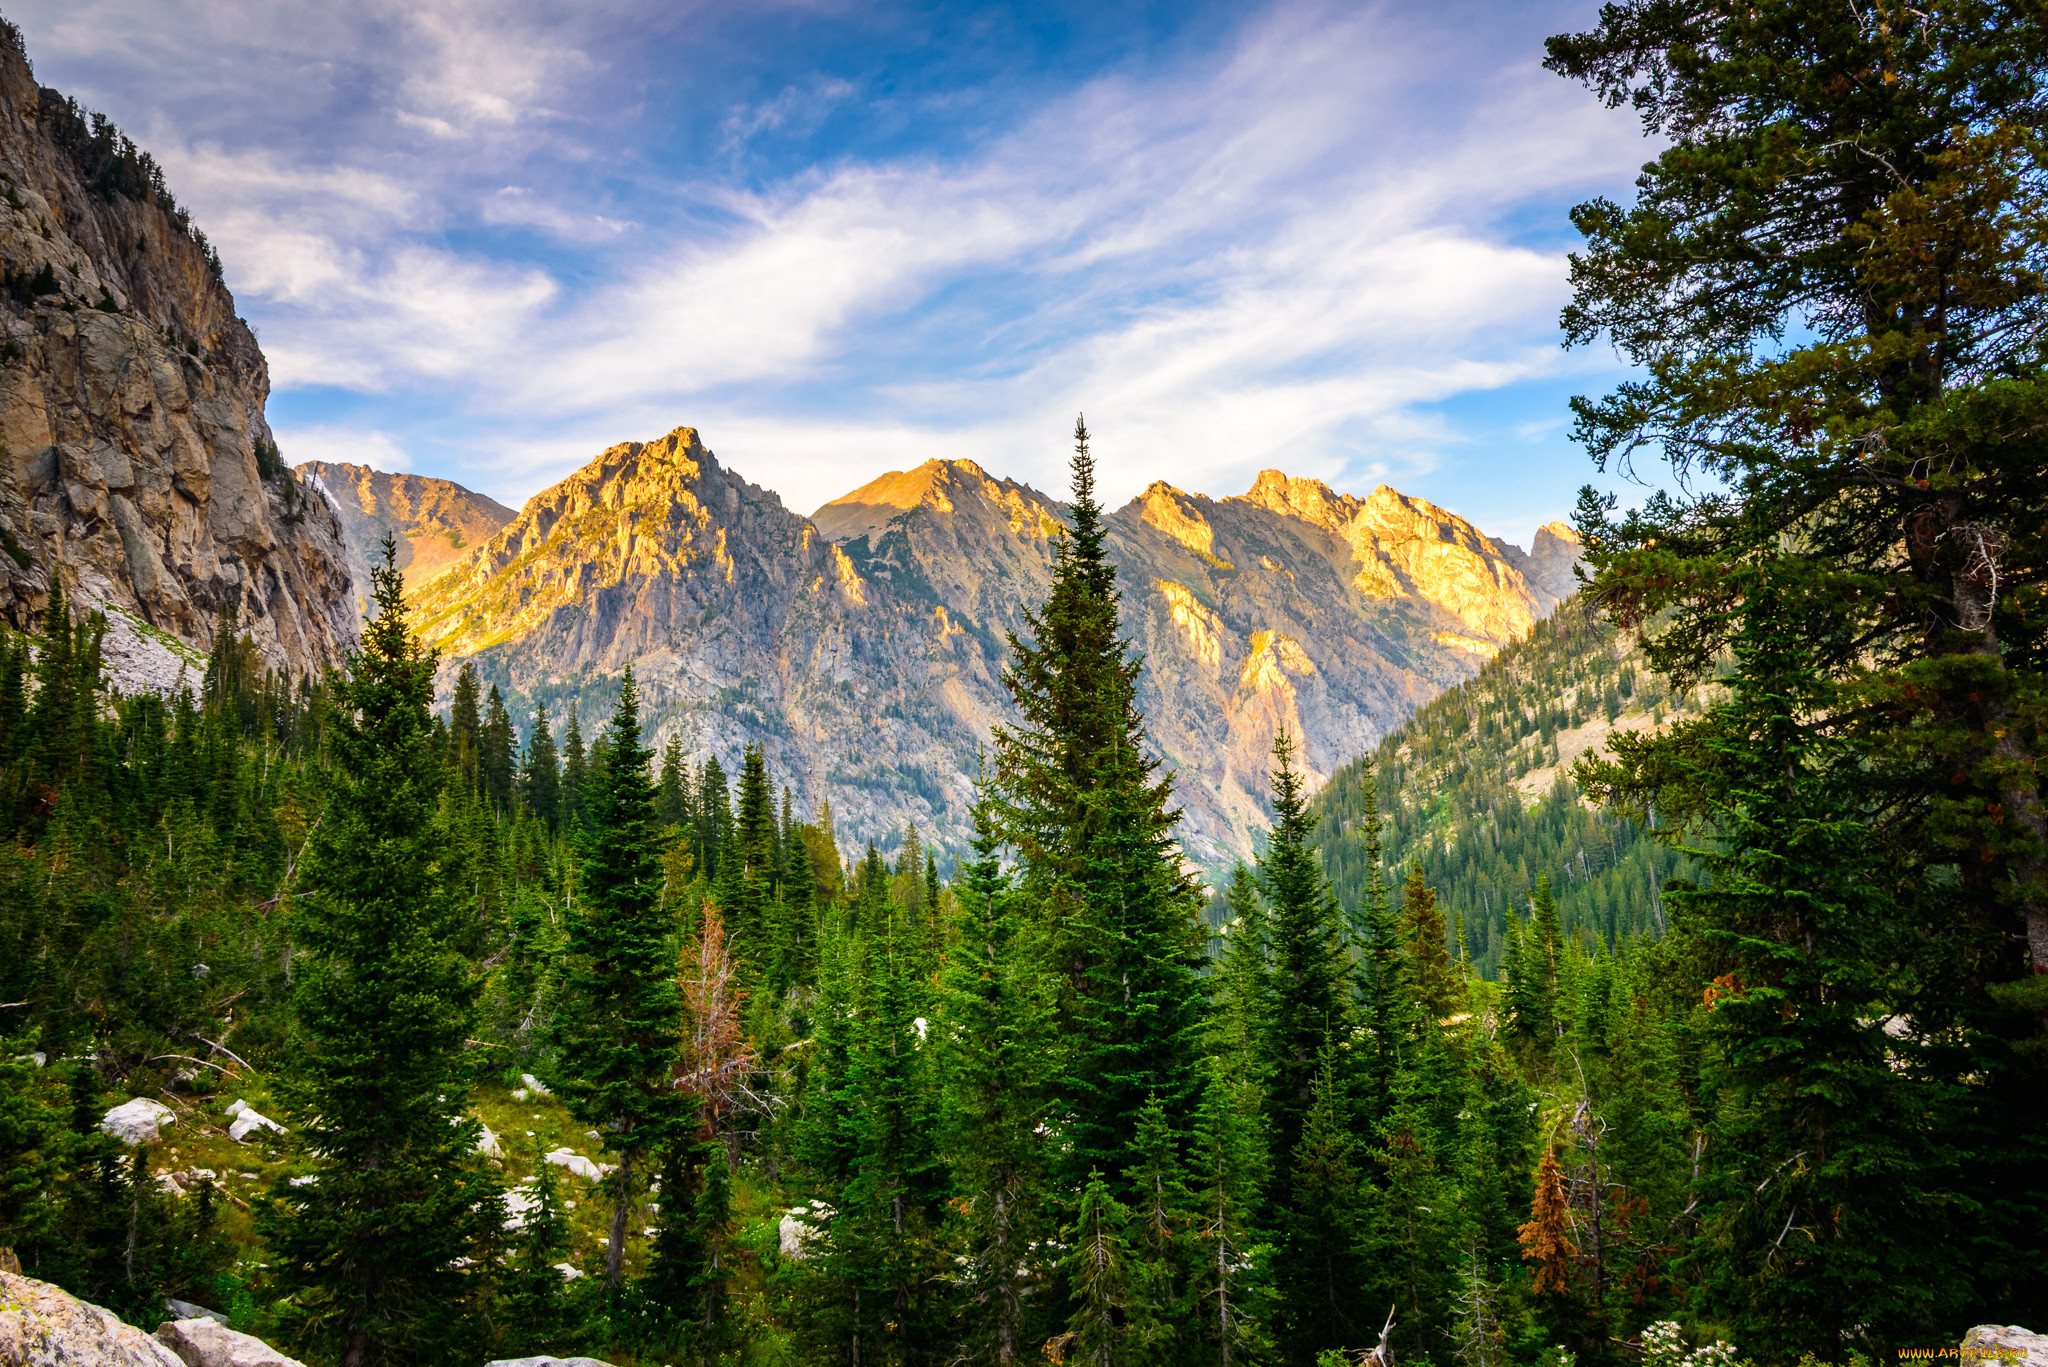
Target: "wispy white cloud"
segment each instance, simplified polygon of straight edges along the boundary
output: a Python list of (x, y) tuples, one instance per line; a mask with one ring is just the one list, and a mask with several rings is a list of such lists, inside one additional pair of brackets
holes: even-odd
[[(1411, 7), (1286, 4), (1248, 19), (1221, 49), (1120, 68), (1013, 115), (1009, 128), (952, 150), (823, 162), (777, 179), (740, 181), (728, 165), (752, 140), (796, 135), (863, 102), (853, 82), (807, 74), (733, 109), (715, 126), (727, 164), (669, 177), (606, 144), (620, 126), (612, 82), (644, 8), (530, 0), (391, 0), (327, 9), (236, 0), (25, 0), (32, 43), (142, 64), (116, 20), (180, 43), (204, 81), (211, 39), (248, 55), (255, 90), (291, 112), (279, 137), (200, 114), (197, 93), (162, 95), (144, 131), (223, 252), (246, 312), (259, 319), (279, 387), (338, 386), (384, 397), (398, 432), (405, 412), (430, 418), (453, 475), (513, 500), (613, 441), (693, 422), (725, 460), (807, 510), (878, 468), (961, 455), (1048, 487), (1060, 482), (1065, 425), (1084, 407), (1099, 435), (1108, 493), (1122, 498), (1154, 478), (1225, 493), (1270, 463), (1344, 482), (1427, 474), (1461, 436), (1431, 404), (1585, 366), (1557, 352), (1553, 319), (1566, 290), (1559, 251), (1516, 234), (1516, 212), (1615, 184), (1642, 157), (1633, 126), (1536, 68), (1534, 45)], [(535, 229), (552, 246), (540, 255), (491, 238), (501, 228)], [(324, 111), (348, 125), (346, 136), (310, 137)], [(633, 181), (616, 203), (591, 190), (610, 176)]]
[(396, 438), (380, 430), (358, 430), (341, 427), (281, 428), (275, 432), (280, 452), (293, 464), (316, 461), (365, 465), (389, 471), (409, 471), (414, 467), (410, 456)]

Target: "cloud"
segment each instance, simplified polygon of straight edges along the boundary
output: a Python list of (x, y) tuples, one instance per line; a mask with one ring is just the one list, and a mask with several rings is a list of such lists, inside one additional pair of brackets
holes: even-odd
[(388, 433), (376, 430), (361, 430), (331, 427), (280, 428), (274, 434), (284, 458), (294, 465), (312, 461), (359, 464), (394, 472), (412, 470), (412, 461), (400, 443)]
[[(722, 458), (807, 511), (875, 470), (947, 454), (1057, 488), (1073, 412), (1088, 410), (1113, 498), (1159, 478), (1216, 493), (1242, 488), (1263, 464), (1348, 482), (1428, 474), (1469, 436), (1429, 404), (1586, 368), (1555, 346), (1565, 269), (1555, 241), (1519, 230), (1518, 216), (1622, 183), (1643, 154), (1633, 126), (1535, 67), (1536, 38), (1566, 11), (1539, 5), (1477, 10), (1283, 5), (1250, 15), (1218, 45), (1099, 67), (1086, 80), (1022, 101), (967, 139), (906, 138), (884, 154), (831, 154), (770, 173), (734, 169), (755, 144), (789, 145), (880, 107), (875, 88), (798, 63), (712, 115), (699, 159), (658, 152), (662, 130), (634, 124), (622, 76), (638, 62), (687, 82), (697, 50), (662, 45), (644, 5), (465, 0), (318, 8), (238, 0), (28, 0), (30, 42), (109, 69), (192, 69), (159, 77), (148, 140), (221, 249), (242, 306), (261, 326), (280, 393), (340, 387), (376, 397), (379, 435), (417, 423), (450, 472), (515, 500), (611, 443), (693, 423)], [(235, 56), (251, 88), (239, 107), (209, 41)]]

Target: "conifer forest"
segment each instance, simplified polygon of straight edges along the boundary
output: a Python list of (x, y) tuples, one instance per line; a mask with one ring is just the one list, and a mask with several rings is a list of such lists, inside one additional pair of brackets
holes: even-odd
[[(913, 826), (885, 849), (843, 840), (830, 809), (751, 747), (732, 769), (650, 741), (630, 669), (607, 710), (526, 714), (466, 666), (445, 701), (392, 551), (347, 667), (296, 678), (270, 668), (231, 617), (189, 687), (121, 693), (104, 676), (104, 615), (68, 608), (58, 579), (38, 630), (0, 639), (0, 1236), (21, 1271), (153, 1328), (168, 1298), (205, 1306), (317, 1367), (427, 1367), (551, 1353), (625, 1364), (1596, 1367), (1879, 1367), (1983, 1325), (2048, 1319), (2048, 685), (2048, 11), (2012, 0), (1872, 5), (1616, 0), (1591, 30), (1550, 39), (1544, 65), (1661, 140), (1630, 201), (1580, 204), (1565, 344), (1616, 349), (1633, 378), (1573, 405), (1577, 437), (1599, 469), (1654, 469), (1670, 483), (1632, 509), (1589, 489), (1579, 503), (1583, 588), (1535, 630), (1316, 786), (1286, 730), (1270, 740), (1270, 827), (1255, 859), (1205, 872), (1182, 856), (1171, 774), (1149, 738), (1086, 425), (1077, 424), (1051, 590), (1007, 645), (1011, 715), (983, 753), (971, 852), (951, 859)], [(127, 1143), (102, 1122), (123, 1105), (143, 1121)], [(1561, 738), (1593, 725), (1606, 744), (1567, 754)]]

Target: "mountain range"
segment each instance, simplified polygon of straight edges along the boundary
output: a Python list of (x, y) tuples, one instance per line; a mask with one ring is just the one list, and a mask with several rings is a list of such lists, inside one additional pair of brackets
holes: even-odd
[[(502, 690), (523, 726), (542, 702), (559, 722), (573, 706), (588, 722), (608, 713), (624, 668), (634, 669), (650, 734), (731, 767), (744, 745), (762, 745), (774, 772), (809, 805), (828, 799), (843, 833), (889, 847), (912, 821), (944, 850), (962, 845), (982, 746), (1013, 715), (1001, 679), (1008, 638), (1046, 591), (1065, 504), (962, 459), (888, 473), (804, 516), (722, 464), (687, 426), (654, 441), (621, 443), (545, 491), (438, 571), (408, 575), (425, 633), (443, 654), (444, 688), (463, 661)], [(1247, 852), (1265, 821), (1266, 773), (1274, 730), (1293, 730), (1312, 778), (1320, 779), (1528, 630), (1572, 590), (1578, 543), (1562, 523), (1541, 528), (1530, 553), (1486, 535), (1455, 514), (1382, 485), (1363, 499), (1268, 470), (1245, 493), (1218, 499), (1156, 483), (1105, 520), (1131, 642), (1148, 660), (1140, 693), (1161, 758), (1175, 773), (1188, 856), (1210, 866)], [(445, 481), (302, 465), (339, 503), (354, 558), (387, 531), (436, 548), (497, 506)]]
[[(829, 800), (844, 835), (890, 847), (913, 821), (944, 852), (962, 847), (982, 747), (1012, 713), (1002, 678), (1008, 638), (1045, 594), (1066, 508), (1057, 498), (959, 459), (886, 473), (805, 516), (716, 459), (691, 427), (610, 448), (515, 511), (448, 481), (337, 462), (286, 467), (267, 422), (268, 364), (223, 282), (219, 259), (136, 144), (56, 91), (39, 87), (17, 45), (0, 42), (0, 613), (17, 630), (36, 626), (60, 578), (71, 600), (108, 612), (107, 662), (117, 686), (167, 689), (189, 682), (230, 616), (271, 667), (299, 676), (342, 661), (357, 637), (369, 563), (389, 535), (448, 684), (464, 660), (504, 691), (523, 730), (540, 704), (595, 726), (610, 709), (627, 665), (639, 679), (651, 736), (732, 766), (754, 744), (809, 809)], [(1175, 774), (1188, 856), (1209, 866), (1246, 852), (1265, 822), (1268, 751), (1276, 728), (1295, 731), (1310, 778), (1319, 780), (1527, 631), (1571, 591), (1578, 547), (1567, 527), (1546, 526), (1526, 554), (1439, 507), (1381, 486), (1361, 498), (1269, 469), (1244, 493), (1218, 498), (1157, 482), (1106, 519), (1130, 643), (1147, 658), (1140, 694), (1161, 759)]]

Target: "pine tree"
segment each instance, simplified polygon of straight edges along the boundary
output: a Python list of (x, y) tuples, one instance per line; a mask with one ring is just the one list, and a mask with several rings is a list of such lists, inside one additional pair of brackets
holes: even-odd
[(621, 1282), (629, 1213), (640, 1188), (666, 1151), (688, 1131), (689, 1099), (670, 1085), (681, 1042), (680, 1011), (670, 939), (676, 920), (662, 898), (661, 838), (655, 823), (654, 788), (647, 769), (652, 754), (641, 747), (635, 683), (629, 667), (622, 680), (619, 702), (607, 729), (603, 759), (585, 786), (588, 814), (577, 907), (569, 922), (569, 956), (556, 1044), (563, 1064), (556, 1089), (574, 1117), (601, 1130), (606, 1150), (618, 1156), (617, 1168), (607, 1179), (613, 1204), (606, 1264), (606, 1284), (615, 1289)]
[(504, 1276), (497, 1315), (503, 1350), (516, 1355), (537, 1355), (563, 1350), (568, 1310), (560, 1264), (566, 1261), (570, 1247), (570, 1228), (561, 1207), (555, 1165), (543, 1161), (537, 1144), (533, 1151), (533, 1172), (530, 1196), (520, 1192), (527, 1208), (518, 1216), (518, 1229)]
[(451, 770), (461, 784), (472, 789), (481, 784), (483, 733), (480, 680), (473, 662), (464, 662), (457, 672), (449, 723), (449, 761)]
[(1003, 838), (1018, 851), (1026, 892), (1038, 910), (1037, 937), (1047, 969), (1065, 980), (1061, 1033), (1069, 1040), (1067, 1075), (1061, 1089), (1069, 1114), (1067, 1179), (1078, 1187), (1093, 1168), (1104, 1171), (1114, 1194), (1127, 1194), (1136, 1119), (1148, 1096), (1157, 1096), (1184, 1133), (1198, 1090), (1199, 993), (1194, 971), (1202, 942), (1195, 888), (1182, 872), (1171, 835), (1178, 814), (1167, 807), (1171, 786), (1144, 751), (1143, 718), (1134, 696), (1140, 665), (1121, 639), (1115, 573), (1104, 551), (1105, 534), (1085, 425), (1076, 422), (1071, 526), (1056, 544), (1052, 590), (1043, 608), (1027, 617), (1029, 643), (1012, 634), (1012, 664), (1004, 676), (1023, 720), (995, 734)]
[(746, 966), (749, 982), (760, 982), (774, 952), (770, 940), (777, 889), (774, 885), (774, 813), (763, 751), (752, 744), (744, 752), (732, 849), (723, 858), (718, 880), (727, 900), (720, 905), (729, 915), (741, 962)]
[(672, 733), (664, 746), (658, 784), (657, 810), (664, 827), (675, 826), (687, 833), (693, 826), (692, 784), (687, 761), (683, 754), (680, 733)]
[(1443, 1021), (1458, 1011), (1461, 993), (1447, 945), (1447, 933), (1443, 915), (1434, 890), (1427, 885), (1419, 859), (1412, 867), (1405, 886), (1401, 914), (1401, 932), (1408, 979), (1429, 1021)]
[[(1350, 1038), (1353, 1021), (1350, 969), (1340, 940), (1341, 918), (1335, 896), (1315, 856), (1300, 774), (1292, 768), (1293, 744), (1285, 731), (1275, 735), (1270, 791), (1275, 820), (1258, 865), (1266, 909), (1264, 930), (1270, 961), (1261, 1045), (1271, 1139), (1278, 1162), (1291, 1164), (1323, 1073), (1325, 1041)], [(1359, 1084), (1348, 1068), (1337, 1084), (1349, 1095)], [(1275, 1211), (1276, 1225), (1287, 1217)]]
[(493, 683), (489, 691), (484, 722), (479, 735), (479, 774), (482, 790), (493, 805), (501, 812), (510, 812), (514, 790), (516, 737), (499, 688)]
[(293, 1069), (279, 1080), (298, 1122), (292, 1139), (319, 1182), (274, 1189), (263, 1228), (278, 1256), (272, 1273), (291, 1295), (302, 1341), (325, 1346), (347, 1367), (394, 1361), (429, 1361), (470, 1351), (449, 1312), (468, 1297), (465, 1256), (501, 1217), (494, 1182), (475, 1151), (479, 1125), (464, 1114), (463, 1053), (475, 1013), (477, 980), (450, 944), (452, 911), (440, 877), (448, 839), (434, 819), (443, 770), (432, 744), (433, 655), (414, 636), (393, 555), (373, 571), (375, 615), (334, 694), (326, 811), (306, 854), (308, 893), (296, 903), (294, 979), (299, 1041)]
[(1048, 1113), (1053, 991), (1025, 950), (1025, 911), (1003, 867), (988, 803), (976, 802), (973, 856), (959, 872), (952, 948), (943, 965), (933, 1038), (942, 1082), (942, 1144), (959, 1196), (953, 1207), (965, 1256), (972, 1360), (1014, 1365), (1028, 1357), (1026, 1289), (1041, 1272), (1033, 1250), (1048, 1232), (1047, 1150), (1042, 1128)]
[(1366, 1211), (1366, 1185), (1351, 1106), (1338, 1070), (1339, 1049), (1328, 1040), (1321, 1052), (1312, 1103), (1285, 1168), (1291, 1223), (1275, 1228), (1273, 1329), (1281, 1361), (1293, 1367), (1313, 1367), (1322, 1351), (1359, 1344), (1369, 1327), (1357, 1293), (1368, 1281), (1368, 1270), (1361, 1255)]
[(696, 807), (697, 827), (694, 843), (699, 868), (707, 882), (716, 882), (721, 873), (721, 858), (725, 845), (729, 843), (733, 825), (727, 776), (716, 756), (709, 756), (700, 772)]
[(1129, 1315), (1135, 1299), (1130, 1282), (1130, 1256), (1127, 1244), (1129, 1211), (1115, 1200), (1100, 1170), (1091, 1173), (1083, 1190), (1074, 1222), (1061, 1232), (1068, 1251), (1062, 1265), (1072, 1287), (1073, 1311), (1065, 1338), (1062, 1361), (1105, 1367), (1123, 1361), (1131, 1329)]
[(562, 776), (546, 707), (543, 702), (538, 704), (520, 775), (521, 795), (528, 809), (552, 832), (559, 832), (562, 820)]
[(561, 822), (564, 829), (580, 833), (587, 823), (587, 788), (590, 778), (589, 767), (577, 707), (572, 703), (563, 745), (560, 789), (561, 799)]

